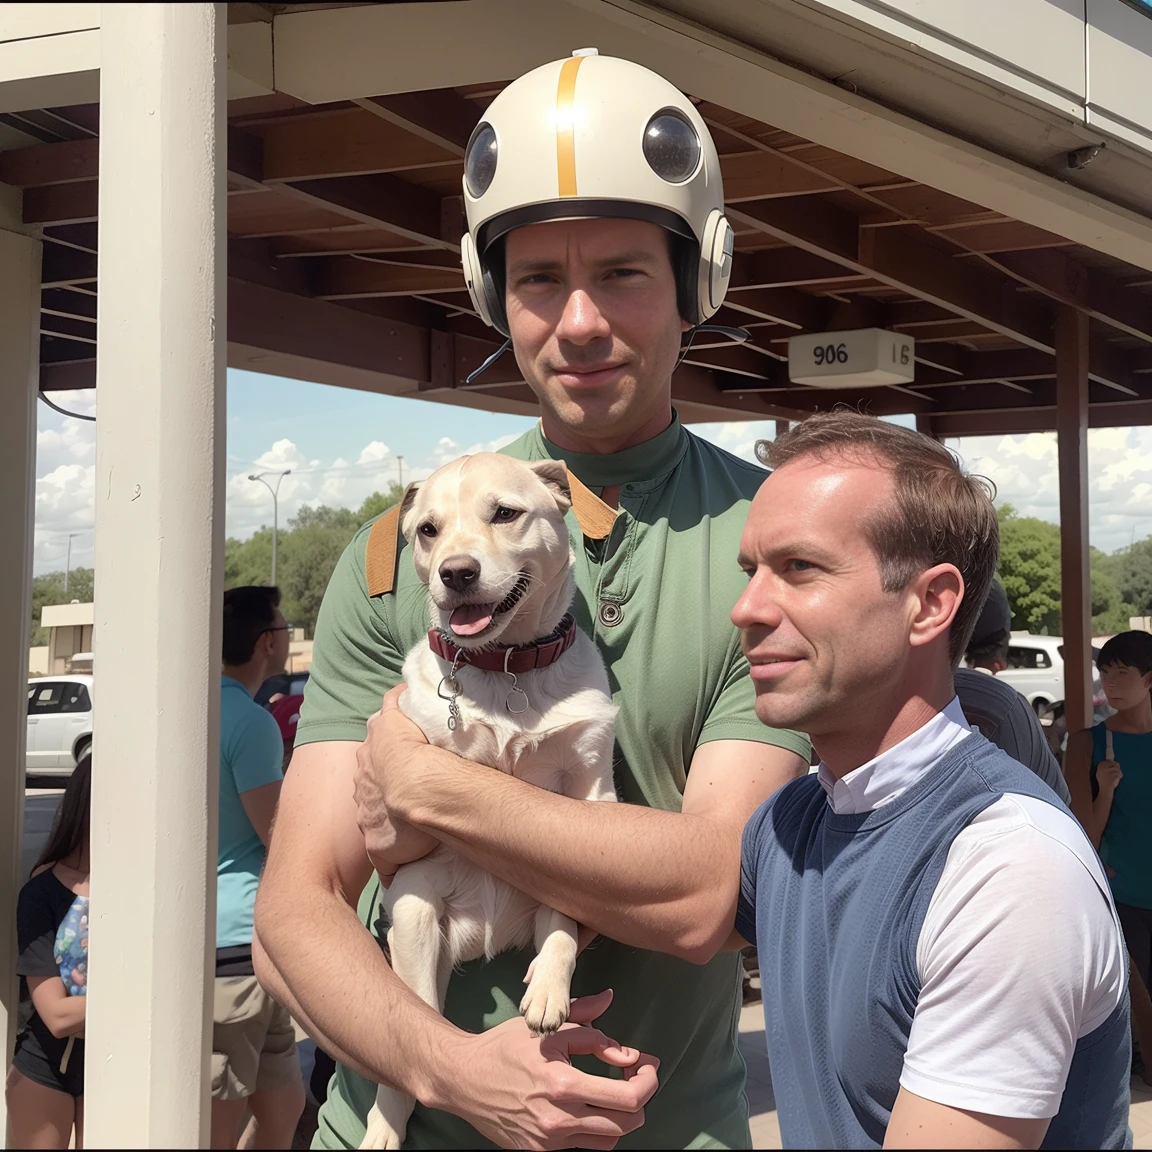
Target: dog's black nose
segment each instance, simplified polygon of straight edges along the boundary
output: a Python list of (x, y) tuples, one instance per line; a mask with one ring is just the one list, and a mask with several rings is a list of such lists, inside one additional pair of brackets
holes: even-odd
[(469, 556), (452, 556), (444, 560), (438, 569), (441, 582), (452, 591), (460, 593), (466, 592), (473, 584), (480, 574), (480, 563)]

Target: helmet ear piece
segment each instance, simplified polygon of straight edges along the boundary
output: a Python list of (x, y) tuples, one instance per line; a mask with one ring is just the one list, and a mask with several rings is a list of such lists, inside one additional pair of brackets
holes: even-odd
[(502, 284), (493, 276), (489, 261), (481, 262), (470, 233), (465, 232), (461, 239), (461, 261), (470, 298), (481, 320), (486, 324), (497, 329), (504, 336), (508, 335), (502, 288)]
[(732, 272), (734, 241), (734, 230), (720, 209), (713, 209), (706, 221), (701, 241), (698, 268), (697, 295), (698, 306), (697, 323), (707, 320), (717, 312), (725, 299)]

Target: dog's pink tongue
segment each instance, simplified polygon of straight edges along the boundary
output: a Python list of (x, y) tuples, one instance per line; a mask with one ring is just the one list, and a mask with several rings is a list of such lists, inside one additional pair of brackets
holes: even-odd
[(493, 613), (493, 605), (477, 605), (461, 605), (452, 612), (449, 623), (452, 630), (456, 635), (465, 636), (472, 636), (481, 632), (490, 624)]

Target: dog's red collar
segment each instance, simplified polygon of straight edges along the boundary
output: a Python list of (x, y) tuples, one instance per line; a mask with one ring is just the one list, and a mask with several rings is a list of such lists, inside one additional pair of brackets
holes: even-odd
[(451, 664), (468, 665), (485, 670), (521, 674), (534, 669), (546, 667), (559, 659), (573, 644), (577, 633), (573, 617), (568, 613), (550, 635), (526, 645), (474, 651), (458, 648), (441, 630), (433, 629), (428, 632), (429, 646), (434, 653)]

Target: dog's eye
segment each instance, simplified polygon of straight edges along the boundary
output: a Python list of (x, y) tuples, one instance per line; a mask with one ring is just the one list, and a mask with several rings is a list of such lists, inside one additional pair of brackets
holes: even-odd
[(522, 514), (521, 510), (512, 508), (505, 506), (498, 506), (493, 516), (492, 523), (509, 523), (515, 520)]
[(432, 522), (427, 521), (420, 525), (418, 530), (420, 534), (428, 538), (435, 538), (437, 535), (437, 529)]

